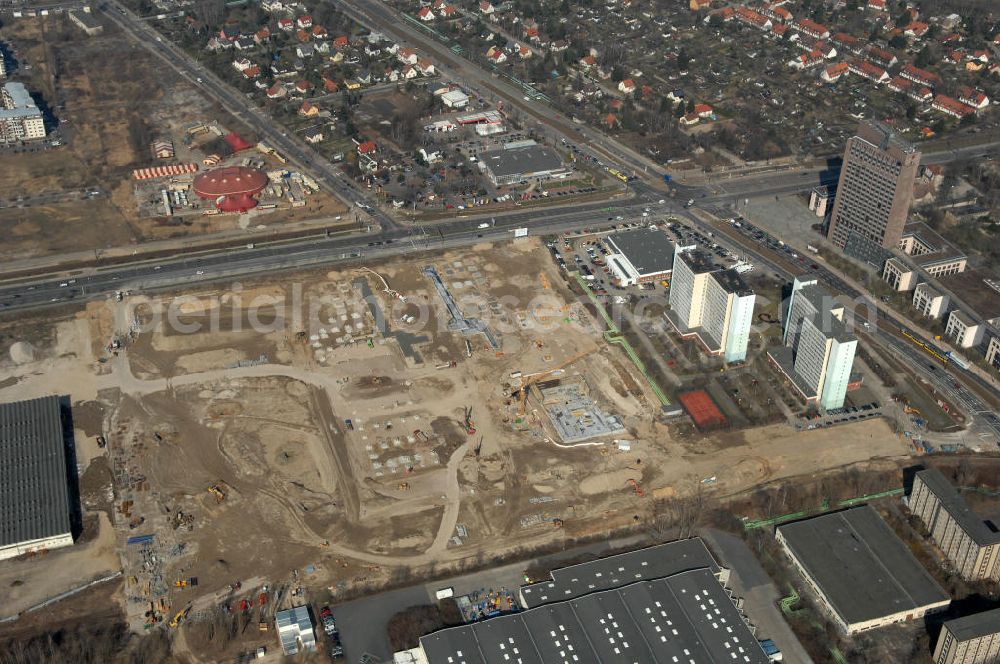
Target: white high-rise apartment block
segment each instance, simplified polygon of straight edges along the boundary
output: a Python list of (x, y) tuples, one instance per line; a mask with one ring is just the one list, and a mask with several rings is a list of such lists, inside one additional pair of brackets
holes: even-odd
[(726, 362), (740, 362), (746, 359), (750, 327), (752, 323), (755, 295), (736, 271), (715, 265), (705, 253), (692, 246), (676, 246), (674, 255), (673, 270), (669, 294), (670, 309), (665, 317), (682, 337), (696, 337), (710, 354), (722, 356)]
[(46, 137), (43, 116), (23, 84), (15, 82), (9, 82), (4, 85), (0, 92), (2, 96), (2, 107), (0, 107), (0, 141), (9, 142), (40, 139)]
[(851, 372), (858, 339), (847, 330), (843, 322), (844, 307), (818, 286), (815, 279), (807, 280), (795, 278), (786, 316), (783, 340), (786, 347), (769, 352), (770, 359), (806, 399), (827, 410), (842, 408), (851, 379)]

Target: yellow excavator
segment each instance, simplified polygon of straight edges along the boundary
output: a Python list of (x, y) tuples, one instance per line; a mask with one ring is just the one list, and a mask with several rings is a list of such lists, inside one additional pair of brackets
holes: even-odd
[(222, 503), (226, 498), (226, 494), (224, 490), (224, 485), (221, 481), (207, 487), (207, 491), (216, 498), (217, 503)]
[(170, 628), (176, 628), (183, 620), (187, 616), (191, 609), (191, 605), (188, 605), (174, 616), (169, 623)]

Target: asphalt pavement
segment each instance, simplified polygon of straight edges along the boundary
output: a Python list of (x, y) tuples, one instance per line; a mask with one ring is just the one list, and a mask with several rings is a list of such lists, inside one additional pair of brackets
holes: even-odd
[(760, 640), (771, 638), (782, 652), (784, 664), (811, 664), (812, 660), (780, 612), (778, 602), (783, 595), (743, 540), (733, 534), (715, 529), (706, 529), (701, 535), (719, 559), (719, 563), (731, 570), (730, 586), (736, 596), (744, 598), (744, 612), (757, 627), (756, 637)]

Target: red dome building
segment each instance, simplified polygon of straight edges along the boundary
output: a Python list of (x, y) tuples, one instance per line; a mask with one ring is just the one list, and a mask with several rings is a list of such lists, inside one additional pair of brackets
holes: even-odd
[(268, 178), (265, 173), (257, 169), (239, 166), (233, 166), (207, 171), (196, 176), (193, 182), (193, 191), (202, 199), (215, 201), (217, 209), (223, 212), (245, 212), (255, 207), (259, 202), (253, 197), (262, 191), (268, 184)]

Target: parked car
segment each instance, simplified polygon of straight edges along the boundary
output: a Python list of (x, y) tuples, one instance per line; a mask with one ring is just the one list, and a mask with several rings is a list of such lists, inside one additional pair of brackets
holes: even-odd
[(331, 658), (335, 660), (343, 657), (344, 651), (338, 635), (332, 635), (329, 640), (329, 654)]
[(320, 618), (323, 625), (324, 631), (327, 635), (335, 635), (337, 632), (337, 628), (333, 617), (332, 612), (328, 606), (324, 606), (320, 612)]

